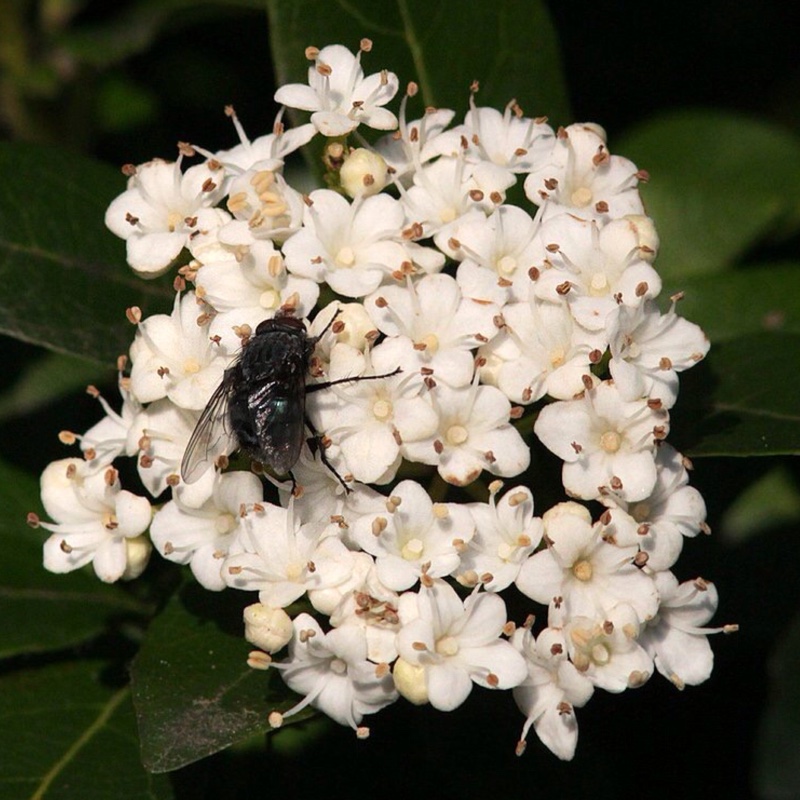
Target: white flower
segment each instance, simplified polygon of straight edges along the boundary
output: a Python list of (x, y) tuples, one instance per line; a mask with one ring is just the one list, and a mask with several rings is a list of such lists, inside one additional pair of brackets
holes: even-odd
[(538, 261), (541, 249), (537, 236), (538, 220), (531, 217), (523, 210), (513, 205), (502, 205), (487, 217), (472, 216), (467, 224), (464, 220), (457, 230), (451, 232), (451, 245), (455, 251), (455, 257), (461, 261), (457, 271), (457, 280), (464, 295), (483, 301), (490, 301), (502, 305), (508, 302), (520, 302), (528, 299), (531, 282), (529, 271)]
[(473, 592), (463, 603), (455, 591), (445, 581), (437, 580), (421, 588), (417, 598), (417, 616), (409, 621), (403, 620), (403, 609), (401, 605), (401, 620), (404, 624), (397, 636), (399, 659), (396, 665), (405, 664), (420, 668), (427, 700), (438, 710), (450, 711), (462, 704), (471, 692), (473, 683), (492, 689), (507, 689), (520, 684), (528, 676), (525, 661), (510, 643), (500, 638), (506, 624), (506, 611), (504, 602), (498, 594)]
[(677, 579), (671, 572), (660, 572), (654, 576), (662, 598), (658, 616), (644, 630), (640, 639), (642, 645), (653, 658), (658, 671), (678, 688), (683, 689), (685, 685), (698, 685), (709, 678), (713, 667), (713, 653), (707, 639), (709, 634), (721, 632), (728, 628), (703, 628), (717, 610), (718, 597), (715, 585), (700, 578), (679, 584)]
[(621, 546), (603, 538), (601, 525), (591, 525), (582, 513), (549, 513), (544, 516), (546, 549), (530, 557), (521, 567), (515, 584), (525, 595), (538, 602), (549, 605), (550, 625), (559, 625), (574, 617), (603, 618), (620, 602), (625, 602), (633, 609), (641, 622), (654, 618), (658, 607), (658, 594), (652, 578), (641, 571), (634, 563), (638, 550), (636, 545)]
[(151, 537), (154, 545), (164, 558), (178, 563), (189, 564), (195, 577), (203, 587), (212, 591), (221, 591), (227, 584), (221, 573), (222, 562), (242, 528), (241, 520), (243, 509), (263, 500), (263, 489), (259, 478), (251, 473), (239, 471), (220, 475), (215, 473), (216, 478), (212, 496), (198, 508), (181, 502), (182, 486), (173, 491), (173, 499), (156, 512), (151, 525)]
[(367, 646), (364, 631), (356, 626), (344, 626), (324, 633), (317, 622), (307, 614), (300, 614), (294, 621), (294, 637), (289, 644), (289, 661), (271, 665), (280, 669), (284, 681), (294, 691), (304, 696), (303, 700), (291, 709), (277, 717), (279, 722), (310, 704), (339, 723), (357, 729), (364, 715), (374, 713), (397, 699), (390, 672), (386, 664), (375, 664), (367, 660)]
[(563, 485), (569, 494), (584, 500), (595, 499), (610, 491), (629, 502), (641, 500), (650, 494), (656, 482), (655, 452), (659, 442), (664, 439), (669, 429), (669, 415), (665, 410), (650, 407), (646, 400), (624, 402), (613, 383), (606, 380), (576, 399), (552, 403), (541, 410), (534, 427), (535, 433), (546, 447), (565, 461), (562, 472)]
[(333, 626), (355, 625), (363, 629), (366, 636), (369, 659), (377, 663), (389, 663), (397, 659), (396, 633), (400, 626), (398, 614), (398, 597), (396, 593), (385, 586), (378, 579), (374, 560), (366, 553), (357, 553), (356, 566), (350, 588), (331, 612), (330, 621)]
[(636, 308), (620, 305), (611, 315), (606, 325), (611, 355), (609, 369), (622, 397), (627, 400), (643, 397), (659, 400), (664, 408), (670, 408), (676, 403), (678, 392), (678, 372), (689, 368), (704, 358), (709, 348), (709, 343), (700, 327), (678, 316), (673, 302), (668, 313), (661, 315), (654, 301), (649, 301)]
[(379, 330), (389, 336), (405, 336), (412, 342), (423, 374), (453, 387), (464, 386), (472, 382), (474, 367), (473, 349), (493, 338), (498, 332), (496, 321), (500, 309), (492, 303), (481, 303), (462, 297), (455, 279), (445, 274), (426, 275), (414, 283), (408, 278), (405, 286), (383, 286), (364, 301)]
[(696, 536), (699, 531), (711, 532), (705, 522), (706, 506), (701, 494), (694, 487), (688, 486), (688, 475), (682, 455), (668, 444), (661, 444), (656, 454), (657, 481), (649, 496), (637, 502), (626, 503), (613, 493), (603, 495), (599, 500), (610, 508), (603, 517), (606, 533), (622, 544), (636, 544), (647, 557), (647, 568), (657, 571), (668, 569), (676, 562), (682, 550), (684, 538)]
[(462, 556), (458, 579), (463, 585), (473, 585), (480, 580), (486, 591), (502, 591), (515, 580), (523, 563), (540, 543), (543, 530), (541, 519), (533, 516), (534, 504), (532, 494), (528, 488), (519, 486), (508, 490), (497, 503), (496, 496), (502, 487), (502, 482), (496, 481), (490, 484), (490, 503), (470, 503), (468, 508), (475, 522), (476, 534)]
[(220, 336), (220, 343), (226, 352), (235, 352), (241, 344), (241, 330), (248, 325), (253, 332), (261, 321), (273, 317), (282, 306), (288, 305), (294, 308), (298, 317), (307, 316), (317, 303), (319, 289), (316, 283), (287, 273), (281, 255), (269, 241), (256, 241), (238, 258), (204, 264), (198, 271), (195, 280), (197, 294), (217, 312), (212, 319), (208, 332), (210, 339)]
[[(135, 456), (139, 448), (138, 441), (140, 435), (137, 431), (135, 424), (138, 416), (144, 408), (130, 393), (127, 380), (120, 375), (118, 385), (123, 402), (121, 410), (118, 414), (99, 393), (95, 395), (107, 415), (79, 437), (81, 449), (92, 470), (96, 470), (111, 464), (119, 455)], [(94, 391), (86, 390), (93, 394)]]
[(259, 592), (259, 600), (266, 606), (284, 608), (311, 590), (336, 586), (349, 578), (352, 568), (352, 559), (345, 558), (348, 552), (335, 534), (335, 529), (323, 522), (302, 524), (293, 516), (291, 504), (288, 510), (265, 502), (249, 512), (243, 519), (244, 531), (237, 539), (242, 551), (231, 552), (223, 564), (222, 573), (229, 587)]
[(146, 531), (151, 519), (151, 508), (148, 500), (121, 489), (117, 470), (111, 467), (92, 473), (82, 459), (66, 459), (50, 463), (42, 474), (40, 484), (42, 504), (54, 523), (41, 522), (37, 523), (52, 534), (44, 544), (44, 567), (54, 573), (67, 573), (91, 563), (98, 578), (109, 583), (138, 576), (146, 565), (150, 547), (146, 544), (144, 552), (140, 552), (141, 535)]
[[(139, 437), (138, 444), (139, 448), (138, 473), (142, 482), (153, 497), (157, 497), (169, 486), (175, 486), (180, 480), (180, 464), (190, 437), (197, 422), (200, 413), (180, 408), (165, 398), (152, 403), (136, 417), (134, 429)], [(183, 503), (196, 507), (202, 505), (211, 495), (214, 484), (214, 470), (208, 470), (199, 480), (190, 485), (184, 485), (181, 497)]]
[(232, 120), (240, 143), (229, 149), (217, 151), (212, 157), (225, 166), (227, 171), (246, 172), (259, 163), (262, 169), (276, 170), (282, 167), (286, 156), (308, 143), (317, 132), (311, 123), (285, 130), (282, 120), (282, 112), (279, 113), (274, 123), (272, 132), (261, 136), (252, 141), (247, 136), (232, 106), (227, 106), (225, 112)]
[(546, 162), (537, 164), (525, 180), (525, 193), (530, 200), (538, 205), (546, 205), (548, 212), (559, 213), (565, 210), (579, 217), (605, 220), (629, 214), (644, 214), (643, 207), (638, 190), (638, 181), (645, 176), (627, 159), (610, 155), (605, 143), (605, 132), (598, 126), (591, 124), (574, 124), (558, 130), (550, 155)]
[(502, 311), (504, 325), (499, 335), (479, 350), (481, 382), (497, 386), (512, 402), (526, 404), (537, 401), (545, 395), (566, 400), (584, 390), (586, 379), (593, 380), (591, 366), (601, 359), (605, 344), (602, 336), (591, 335), (577, 325), (566, 306), (540, 301), (532, 296), (529, 302), (507, 304)]
[(251, 169), (233, 178), (230, 184), (227, 206), (234, 219), (221, 226), (218, 234), (220, 241), (235, 247), (248, 247), (256, 241), (268, 239), (283, 242), (302, 226), (304, 207), (302, 195), (287, 184), (283, 176), (258, 163)]
[(398, 591), (410, 588), (424, 573), (432, 578), (447, 576), (458, 569), (461, 553), (472, 538), (475, 530), (474, 522), (467, 508), (455, 503), (434, 503), (422, 487), (413, 481), (406, 480), (394, 487), (382, 513), (366, 515), (356, 520), (352, 533), (353, 540), (365, 551), (375, 556), (377, 577), (387, 588)]
[(405, 112), (408, 98), (407, 94), (401, 103), (398, 132), (381, 137), (375, 144), (376, 151), (383, 156), (386, 162), (394, 171), (394, 177), (405, 186), (409, 184), (415, 170), (439, 155), (456, 155), (461, 149), (459, 134), (453, 131), (445, 131), (456, 113), (452, 110), (428, 108), (422, 118), (411, 122), (406, 121)]
[(526, 470), (530, 462), (530, 451), (519, 433), (509, 422), (511, 406), (507, 398), (493, 386), (480, 386), (475, 382), (469, 386), (453, 389), (443, 384), (435, 386), (430, 395), (439, 419), (438, 428), (434, 435), (422, 441), (407, 443), (404, 448), (405, 456), (413, 461), (435, 465), (444, 480), (455, 485), (466, 485), (475, 480), (483, 469), (502, 477), (515, 476)]
[(470, 107), (463, 124), (453, 131), (463, 134), (469, 145), (467, 158), (481, 161), (487, 161), (502, 167), (512, 173), (529, 173), (541, 165), (544, 160), (549, 157), (555, 144), (552, 128), (543, 120), (524, 117), (516, 101), (509, 102), (502, 113), (493, 107), (475, 107), (474, 94), (470, 96)]
[(398, 89), (397, 75), (384, 71), (365, 77), (360, 64), (361, 51), (355, 56), (346, 48), (340, 45), (330, 45), (317, 52), (307, 51), (315, 63), (308, 71), (308, 84), (290, 84), (280, 87), (274, 95), (275, 102), (291, 107), (313, 112), (310, 121), (320, 133), (328, 137), (342, 136), (354, 130), (361, 123), (380, 130), (393, 130), (397, 125), (397, 119), (393, 113), (381, 107), (392, 100)]
[(640, 625), (635, 611), (625, 604), (621, 604), (610, 611), (604, 620), (598, 621), (594, 618), (576, 617), (567, 624), (565, 630), (569, 655), (576, 668), (596, 686), (612, 693), (619, 693), (628, 688), (638, 688), (648, 680), (652, 673), (653, 661), (637, 640), (640, 632)]
[(181, 174), (181, 160), (172, 163), (157, 159), (138, 166), (129, 180), (127, 190), (112, 202), (106, 212), (105, 221), (111, 231), (126, 241), (128, 262), (136, 271), (153, 276), (163, 273), (188, 243), (191, 237), (202, 231), (217, 228), (227, 220), (227, 214), (212, 207), (222, 198), (223, 170), (211, 167), (208, 163), (195, 166)]
[(524, 682), (513, 689), (513, 695), (519, 709), (526, 717), (517, 751), (520, 756), (524, 749), (527, 735), (532, 724), (539, 739), (556, 755), (563, 760), (571, 760), (575, 752), (578, 736), (578, 727), (574, 709), (585, 705), (594, 693), (594, 685), (568, 660), (566, 640), (562, 629), (546, 628), (535, 638), (528, 628), (522, 627), (514, 632), (511, 642), (527, 660), (528, 676)]
[(426, 399), (420, 395), (421, 383), (401, 373), (392, 376), (398, 364), (396, 340), (388, 340), (373, 349), (368, 355), (345, 344), (336, 344), (331, 352), (330, 380), (345, 380), (344, 385), (334, 386), (312, 394), (308, 401), (309, 414), (317, 430), (324, 432), (340, 452), (348, 473), (358, 480), (370, 483), (385, 483), (392, 479), (400, 463), (402, 449), (429, 436), (435, 431), (438, 420), (437, 414)]
[(620, 304), (635, 307), (659, 294), (662, 280), (650, 264), (652, 252), (642, 250), (638, 225), (627, 219), (613, 220), (600, 228), (596, 222), (582, 221), (563, 213), (543, 224), (538, 237), (545, 251), (542, 255), (542, 267), (534, 283), (535, 296), (550, 302), (567, 302), (577, 322), (591, 331), (604, 330), (609, 314)]
[(180, 407), (192, 410), (202, 409), (221, 380), (229, 358), (209, 337), (208, 324), (197, 324), (200, 313), (194, 292), (187, 292), (182, 297), (177, 294), (171, 315), (159, 314), (148, 317), (140, 323), (136, 337), (130, 348), (131, 368), (130, 389), (134, 397), (143, 404), (167, 397)]
[(404, 212), (399, 202), (384, 194), (358, 199), (351, 205), (341, 194), (325, 189), (311, 192), (306, 210), (304, 227), (288, 239), (283, 248), (287, 268), (292, 273), (319, 283), (325, 282), (336, 292), (347, 297), (362, 297), (375, 290), (388, 275), (395, 272), (402, 274), (404, 262), (410, 262), (408, 251), (400, 241), (404, 220)]
[(514, 181), (513, 177), (501, 169), (489, 164), (468, 164), (462, 154), (457, 156), (442, 156), (434, 162), (424, 165), (414, 173), (413, 185), (403, 193), (402, 200), (408, 218), (412, 224), (409, 230), (419, 229), (416, 239), (433, 237), (437, 247), (443, 252), (453, 257), (453, 251), (448, 242), (452, 235), (458, 235), (457, 221), (472, 212), (487, 214), (504, 202), (505, 192)]

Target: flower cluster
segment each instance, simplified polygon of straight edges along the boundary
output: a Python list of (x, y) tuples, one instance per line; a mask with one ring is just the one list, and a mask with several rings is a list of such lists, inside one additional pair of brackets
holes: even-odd
[[(65, 443), (79, 440), (83, 455), (49, 465), (40, 480), (48, 530), (44, 566), (62, 573), (90, 563), (104, 582), (137, 576), (151, 551), (188, 567), (207, 590), (238, 589), (258, 594), (244, 617), (252, 667), (277, 669), (303, 701), (269, 720), (275, 725), (308, 704), (366, 736), (363, 718), (402, 697), (446, 711), (463, 704), (475, 684), (491, 690), (510, 689), (525, 719), (519, 753), (530, 727), (557, 757), (571, 759), (577, 742), (576, 712), (597, 688), (615, 692), (642, 686), (656, 670), (679, 688), (706, 680), (713, 664), (705, 624), (718, 606), (715, 588), (701, 578), (681, 583), (671, 571), (686, 538), (707, 531), (703, 498), (688, 483), (688, 460), (666, 443), (680, 372), (704, 358), (709, 345), (700, 328), (658, 305), (661, 282), (653, 264), (660, 244), (637, 187), (648, 176), (628, 160), (610, 153), (601, 127), (580, 123), (553, 130), (544, 118), (528, 118), (513, 101), (502, 111), (471, 103), (461, 123), (449, 109), (427, 109), (419, 120), (405, 118), (417, 88), (411, 83), (397, 115), (385, 108), (398, 91), (398, 78), (387, 70), (365, 77), (360, 58), (371, 46), (365, 39), (357, 56), (339, 44), (309, 51), (309, 83), (280, 87), (277, 102), (311, 112), (310, 123), (288, 130), (279, 118), (272, 133), (250, 141), (231, 110), (240, 144), (220, 152), (182, 143), (177, 162), (157, 160), (126, 169), (128, 187), (108, 208), (106, 225), (126, 242), (129, 265), (146, 277), (178, 268), (173, 313), (144, 317), (132, 307), (136, 336), (120, 368), (121, 412), (101, 400), (107, 416), (85, 434), (62, 433)], [(202, 440), (215, 457), (189, 479), (180, 464), (204, 407), (206, 424), (265, 319), (310, 319), (304, 341), (316, 346), (303, 375), (310, 440), (286, 479), (233, 454), (246, 438), (221, 405), (221, 444)], [(284, 158), (315, 136), (339, 137), (327, 146), (330, 187), (302, 194), (283, 177)], [(532, 436), (561, 459), (565, 501), (535, 516), (533, 491), (520, 476), (530, 467)], [(281, 402), (302, 406), (303, 385), (279, 400), (269, 382), (280, 353), (260, 365), (266, 416)], [(141, 481), (154, 502), (121, 489), (114, 461), (136, 457)], [(509, 622), (503, 591), (515, 585), (543, 621)], [(259, 444), (268, 455), (304, 430), (300, 421)], [(391, 133), (355, 148), (345, 143), (361, 125)], [(525, 207), (507, 202), (507, 192), (520, 183)], [(307, 610), (291, 619), (284, 609), (303, 598)]]

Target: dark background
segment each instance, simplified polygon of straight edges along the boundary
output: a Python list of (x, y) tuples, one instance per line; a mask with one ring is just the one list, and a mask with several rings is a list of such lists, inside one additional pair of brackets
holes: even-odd
[[(176, 774), (175, 781), (187, 797), (234, 798), (255, 786), (260, 796), (295, 797), (316, 791), (332, 798), (363, 795), (461, 797), (747, 798), (752, 797), (756, 744), (768, 691), (771, 660), (800, 604), (800, 583), (792, 576), (800, 554), (800, 541), (794, 528), (771, 529), (741, 545), (728, 540), (721, 529), (722, 515), (744, 485), (740, 461), (698, 458), (692, 482), (706, 496), (713, 535), (688, 542), (676, 572), (682, 581), (700, 574), (718, 585), (721, 601), (715, 623), (740, 622), (740, 634), (712, 639), (717, 664), (709, 682), (680, 693), (657, 675), (645, 688), (614, 697), (599, 691), (578, 715), (581, 736), (575, 761), (563, 765), (531, 736), (527, 753), (516, 759), (513, 748), (523, 720), (510, 700), (476, 690), (467, 705), (448, 715), (399, 703), (370, 720), (372, 739), (358, 743), (349, 731), (323, 724), (295, 751), (289, 733), (276, 737), (271, 754), (230, 751)], [(673, 109), (703, 106), (741, 112), (799, 130), (800, 73), (796, 26), (788, 24), (786, 5), (775, 2), (756, 4), (712, 1), (700, 4), (549, 2), (559, 35), (575, 121), (596, 121), (606, 128), (613, 153), (615, 137), (648, 118)], [(121, 131), (65, 116), (61, 142), (115, 164), (173, 156), (177, 140), (191, 140), (212, 149), (231, 146), (236, 139), (222, 106), (232, 102), (252, 137), (270, 130), (275, 112), (266, 20), (263, 10), (196, 6), (166, 25), (150, 49), (120, 66), (121, 73), (147, 91), (152, 110), (137, 123)], [(34, 416), (15, 418), (0, 425), (2, 457), (35, 473), (64, 453), (54, 436), (62, 427), (83, 430), (98, 419), (99, 411), (92, 400), (78, 394)], [(4, 385), (41, 354), (36, 348), (4, 339)], [(779, 460), (751, 459), (747, 482)], [(799, 243), (793, 238), (776, 247), (776, 256), (797, 257)], [(112, 11), (97, 1), (84, 14), (98, 20)], [(102, 75), (88, 73), (84, 87), (100, 86)], [(113, 398), (113, 375), (106, 375), (107, 394)]]

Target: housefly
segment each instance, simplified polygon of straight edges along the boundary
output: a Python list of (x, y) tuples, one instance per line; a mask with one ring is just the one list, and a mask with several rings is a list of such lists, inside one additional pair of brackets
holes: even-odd
[[(300, 456), (306, 436), (306, 427), (318, 438), (306, 415), (305, 400), (307, 392), (326, 388), (335, 384), (386, 377), (399, 373), (399, 369), (384, 375), (352, 377), (306, 386), (306, 380), (316, 344), (333, 323), (335, 317), (317, 337), (308, 336), (304, 323), (288, 310), (258, 324), (254, 335), (247, 340), (234, 363), (228, 368), (202, 413), (190, 438), (181, 463), (181, 475), (184, 483), (194, 483), (219, 458), (238, 448), (279, 474), (289, 474)], [(347, 489), (341, 477), (331, 466), (320, 447), (320, 457)]]

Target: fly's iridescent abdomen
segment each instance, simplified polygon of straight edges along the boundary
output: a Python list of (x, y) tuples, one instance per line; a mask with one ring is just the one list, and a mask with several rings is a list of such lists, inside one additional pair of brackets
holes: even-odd
[(305, 398), (306, 378), (315, 341), (309, 338), (302, 322), (292, 317), (282, 317), (261, 322), (253, 339), (246, 347), (237, 365), (239, 374), (231, 392), (229, 403), (230, 425), (240, 447), (256, 460), (268, 465), (279, 474), (288, 473), (299, 458), (305, 437)]

